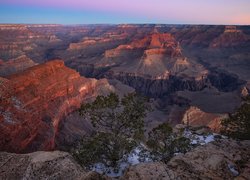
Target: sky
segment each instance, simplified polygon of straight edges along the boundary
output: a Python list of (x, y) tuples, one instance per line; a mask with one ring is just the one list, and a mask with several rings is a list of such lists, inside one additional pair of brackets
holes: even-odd
[(0, 0), (0, 23), (17, 23), (40, 24), (111, 24), (134, 23), (173, 24), (227, 24), (250, 25), (250, 0)]

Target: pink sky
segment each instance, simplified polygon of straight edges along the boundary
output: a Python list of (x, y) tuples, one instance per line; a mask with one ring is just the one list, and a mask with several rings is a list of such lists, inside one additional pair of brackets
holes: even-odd
[(154, 19), (158, 22), (168, 22), (168, 20), (175, 21), (178, 23), (195, 23), (218, 24), (250, 24), (250, 0), (1, 0), (0, 5), (17, 6), (23, 7), (52, 8), (60, 9), (65, 10), (88, 11), (109, 13), (109, 14), (126, 16), (126, 15), (138, 17), (143, 18), (143, 17), (147, 18)]

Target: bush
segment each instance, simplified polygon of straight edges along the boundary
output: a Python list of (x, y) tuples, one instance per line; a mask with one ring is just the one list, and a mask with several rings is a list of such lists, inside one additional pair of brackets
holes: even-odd
[(120, 100), (117, 94), (112, 93), (107, 96), (98, 96), (94, 102), (86, 104), (83, 104), (79, 110), (80, 115), (81, 115), (86, 119), (90, 119), (96, 131), (92, 136), (86, 137), (79, 143), (75, 150), (74, 155), (79, 162), (84, 166), (90, 167), (96, 163), (102, 163), (109, 167), (117, 168), (118, 162), (125, 158), (136, 145), (139, 138), (143, 137), (144, 131), (144, 119), (148, 110), (150, 109), (146, 103), (147, 99), (143, 97), (138, 96), (134, 93), (126, 95)]
[(249, 98), (250, 97), (246, 98), (244, 104), (233, 114), (229, 114), (229, 118), (223, 120), (222, 123), (222, 128), (221, 133), (233, 138), (244, 140), (249, 140), (250, 138), (250, 102)]
[(166, 163), (173, 157), (175, 153), (185, 153), (191, 149), (190, 140), (186, 138), (181, 135), (174, 133), (172, 128), (169, 124), (165, 123), (164, 123), (155, 128), (149, 133), (149, 137), (147, 143), (148, 147), (152, 150), (151, 153), (152, 157), (156, 160), (160, 160)]

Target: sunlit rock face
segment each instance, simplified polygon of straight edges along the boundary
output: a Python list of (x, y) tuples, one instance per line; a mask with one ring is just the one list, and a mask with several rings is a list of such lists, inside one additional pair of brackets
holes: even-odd
[(184, 115), (182, 120), (184, 124), (187, 124), (193, 127), (206, 126), (213, 130), (215, 132), (219, 132), (221, 127), (221, 120), (228, 117), (227, 116), (226, 114), (219, 114), (211, 113), (207, 113), (196, 107), (191, 106), (188, 110), (187, 109)]
[(207, 70), (201, 65), (193, 62), (183, 55), (181, 46), (170, 33), (163, 33), (153, 32), (140, 39), (135, 39), (130, 43), (125, 45), (121, 45), (114, 49), (105, 51), (105, 56), (101, 61), (96, 64), (98, 67), (109, 66), (115, 66), (105, 73), (105, 77), (117, 79), (126, 84), (133, 87), (140, 92), (150, 96), (160, 96), (177, 90), (181, 90), (186, 88), (192, 90), (198, 90), (203, 88), (206, 83)]
[[(241, 101), (240, 96), (245, 96), (250, 88), (249, 43), (250, 30), (249, 26), (225, 26), (181, 25), (136, 25), (126, 24), (124, 25), (78, 25), (74, 26), (52, 25), (0, 25), (0, 58), (1, 76), (5, 77), (4, 81), (8, 81), (7, 75), (19, 72), (31, 66), (30, 61), (21, 62), (14, 60), (25, 56), (37, 63), (43, 63), (53, 59), (63, 59), (66, 66), (75, 70), (85, 77), (101, 79), (105, 78), (128, 85), (136, 91), (147, 96), (161, 101), (159, 109), (161, 117), (156, 112), (151, 119), (160, 119), (159, 122), (170, 122), (181, 123), (186, 112), (192, 105), (198, 108), (203, 112), (197, 111), (197, 116), (208, 118), (206, 114), (218, 115), (234, 112), (240, 105)], [(180, 102), (185, 101), (183, 104), (172, 100), (178, 97), (179, 92), (184, 92)], [(65, 134), (73, 134), (72, 132), (65, 131)], [(17, 62), (25, 67), (20, 68)], [(152, 124), (159, 120), (152, 120)]]
[(38, 150), (50, 150), (54, 148), (54, 138), (61, 119), (71, 112), (79, 108), (80, 104), (89, 98), (94, 97), (101, 93), (105, 94), (114, 90), (113, 86), (109, 85), (108, 80), (101, 80), (89, 79), (82, 77), (74, 70), (65, 67), (63, 61), (56, 60), (32, 67), (22, 72), (5, 78), (1, 78), (1, 82), (0, 86), (1, 90), (0, 129), (1, 132), (0, 137), (0, 149), (12, 152), (26, 152)]

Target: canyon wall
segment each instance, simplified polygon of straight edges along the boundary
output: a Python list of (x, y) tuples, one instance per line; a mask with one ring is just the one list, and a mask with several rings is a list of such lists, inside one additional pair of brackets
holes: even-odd
[(0, 137), (0, 147), (2, 151), (7, 150), (11, 152), (27, 152), (39, 150), (50, 150), (54, 148), (54, 139), (61, 119), (71, 112), (80, 107), (81, 103), (100, 94), (108, 93), (114, 91), (114, 87), (109, 84), (107, 80), (88, 79), (80, 76), (77, 72), (64, 66), (63, 61), (55, 60), (43, 64), (32, 67), (22, 72), (5, 78), (1, 78), (1, 82), (0, 86), (1, 90), (0, 129), (1, 132)]

